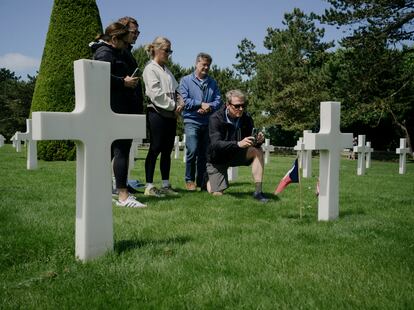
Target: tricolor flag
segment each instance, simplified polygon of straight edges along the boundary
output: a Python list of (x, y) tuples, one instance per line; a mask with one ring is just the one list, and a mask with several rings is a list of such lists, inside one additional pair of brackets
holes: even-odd
[(276, 195), (283, 191), (290, 183), (299, 183), (299, 173), (298, 164), (298, 160), (297, 157), (292, 167), (281, 180), (279, 184), (275, 190), (274, 194)]

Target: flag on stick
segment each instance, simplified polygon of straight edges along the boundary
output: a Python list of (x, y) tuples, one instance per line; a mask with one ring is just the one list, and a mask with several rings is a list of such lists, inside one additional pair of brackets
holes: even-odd
[(290, 183), (299, 183), (299, 177), (298, 164), (298, 160), (297, 157), (292, 167), (281, 180), (279, 184), (275, 190), (274, 194), (276, 195), (283, 191)]

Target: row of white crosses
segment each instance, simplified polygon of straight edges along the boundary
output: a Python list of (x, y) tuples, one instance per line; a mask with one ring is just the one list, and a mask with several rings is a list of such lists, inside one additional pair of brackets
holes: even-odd
[[(33, 112), (32, 116), (33, 124), (33, 140), (75, 140), (77, 148), (76, 189), (76, 221), (75, 254), (80, 260), (89, 260), (101, 255), (108, 251), (113, 249), (113, 227), (111, 197), (111, 176), (110, 147), (112, 142), (117, 139), (124, 139), (145, 138), (145, 115), (136, 115), (114, 114), (110, 108), (110, 63), (88, 60), (79, 60), (74, 63), (75, 71), (75, 95), (76, 103), (74, 111), (70, 113), (62, 112)], [(319, 133), (304, 133), (304, 139), (305, 149), (321, 149), (320, 168), (320, 189), (318, 213), (318, 220), (329, 220), (337, 218), (339, 213), (338, 199), (339, 177), (339, 158), (341, 149), (352, 146), (352, 134), (344, 134), (339, 131), (340, 104), (336, 102), (321, 102), (321, 129)]]
[(110, 107), (110, 63), (88, 60), (78, 60), (74, 62), (75, 86), (75, 108), (72, 113), (62, 112), (32, 112), (33, 128), (33, 139), (38, 140), (75, 140), (77, 152), (76, 173), (76, 218), (75, 255), (82, 260), (89, 260), (101, 255), (108, 251), (113, 249), (113, 227), (111, 193), (111, 167), (110, 148), (113, 141), (119, 139), (140, 139), (145, 138), (146, 127), (144, 115), (115, 114)]

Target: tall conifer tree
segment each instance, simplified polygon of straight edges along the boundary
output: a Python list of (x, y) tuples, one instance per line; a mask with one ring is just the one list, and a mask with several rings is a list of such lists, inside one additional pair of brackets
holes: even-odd
[[(52, 11), (45, 45), (39, 72), (37, 79), (31, 107), (31, 112), (36, 111), (58, 111), (69, 112), (73, 110), (75, 105), (74, 82), (74, 76), (73, 61), (80, 59), (90, 59), (92, 55), (88, 43), (92, 41), (99, 33), (102, 33), (102, 25), (98, 8), (95, 0), (55, 0)], [(75, 158), (75, 146), (73, 142), (69, 141), (42, 141), (38, 147), (38, 154), (41, 159), (48, 160), (71, 160)]]

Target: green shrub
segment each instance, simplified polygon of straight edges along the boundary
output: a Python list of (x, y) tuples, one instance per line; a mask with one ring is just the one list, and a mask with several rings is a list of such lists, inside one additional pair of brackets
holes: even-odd
[[(80, 59), (89, 59), (93, 56), (88, 45), (98, 34), (102, 32), (102, 25), (98, 9), (95, 0), (55, 0), (53, 8), (39, 72), (37, 79), (32, 102), (31, 112), (38, 111), (55, 111), (72, 112), (75, 106), (74, 79), (73, 61)], [(75, 149), (75, 144), (70, 141), (46, 141), (38, 144), (38, 154), (40, 159), (49, 160), (67, 160), (74, 159)]]

